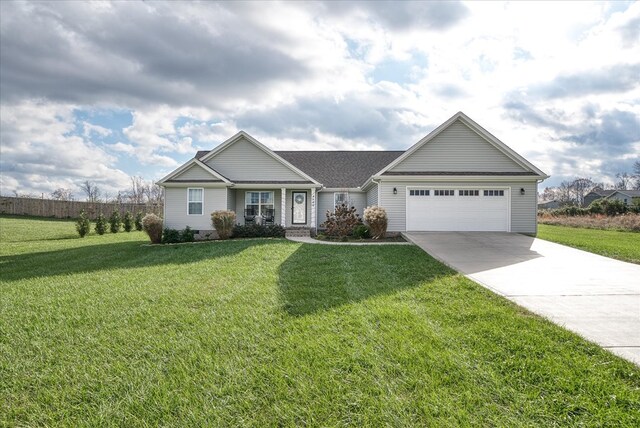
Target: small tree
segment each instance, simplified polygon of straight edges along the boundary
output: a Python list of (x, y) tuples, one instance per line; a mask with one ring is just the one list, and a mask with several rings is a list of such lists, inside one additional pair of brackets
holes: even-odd
[(144, 216), (142, 220), (142, 224), (143, 230), (149, 235), (150, 239), (153, 244), (157, 244), (161, 243), (162, 239), (163, 227), (163, 222), (161, 218), (154, 214), (151, 213)]
[(76, 222), (76, 228), (81, 238), (87, 235), (90, 231), (90, 225), (91, 227), (90, 221), (86, 214), (84, 210), (82, 210), (79, 217)]
[(386, 211), (384, 208), (377, 206), (369, 206), (364, 211), (364, 220), (369, 227), (373, 239), (383, 238), (386, 234), (387, 227), (388, 223), (388, 219)]
[(143, 229), (142, 222), (143, 216), (144, 216), (142, 212), (137, 212), (135, 216), (134, 225), (135, 223), (135, 229), (138, 231), (142, 231)]
[(106, 232), (107, 228), (107, 220), (101, 212), (96, 219), (95, 228), (95, 230), (98, 235), (102, 235)]
[(134, 225), (134, 221), (133, 217), (130, 212), (127, 211), (124, 216), (123, 221), (123, 226), (125, 231), (130, 233), (133, 229)]
[(236, 218), (235, 212), (231, 211), (222, 210), (220, 211), (215, 211), (211, 214), (212, 224), (214, 228), (217, 232), (220, 239), (226, 239), (230, 238), (233, 232), (233, 228), (235, 224)]
[(111, 233), (115, 233), (119, 232), (121, 225), (121, 219), (118, 211), (114, 210), (109, 218), (110, 229)]
[(345, 237), (353, 234), (354, 228), (363, 222), (360, 219), (355, 207), (349, 207), (345, 204), (342, 204), (335, 207), (335, 212), (327, 211), (326, 214), (327, 220), (320, 226), (326, 229), (327, 236)]

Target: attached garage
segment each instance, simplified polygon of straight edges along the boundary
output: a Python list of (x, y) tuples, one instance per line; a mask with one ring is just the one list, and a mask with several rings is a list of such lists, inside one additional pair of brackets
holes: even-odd
[(445, 187), (411, 186), (406, 188), (406, 231), (510, 231), (510, 187), (466, 187), (462, 188), (453, 185)]

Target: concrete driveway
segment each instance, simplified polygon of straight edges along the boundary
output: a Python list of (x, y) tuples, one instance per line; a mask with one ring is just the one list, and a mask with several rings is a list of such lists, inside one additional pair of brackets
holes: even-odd
[(530, 310), (549, 319), (619, 355), (640, 365), (640, 265), (623, 262), (531, 237), (510, 233), (468, 232), (414, 232), (405, 234), (407, 238), (437, 259), (452, 267), (478, 283)]

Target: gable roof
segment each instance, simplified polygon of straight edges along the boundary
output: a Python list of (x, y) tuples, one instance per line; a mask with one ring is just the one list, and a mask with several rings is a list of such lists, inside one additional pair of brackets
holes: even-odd
[(627, 190), (621, 189), (623, 190), (614, 190), (606, 197), (609, 197), (616, 193), (620, 193), (625, 195), (629, 197), (640, 197), (640, 190)]
[[(420, 148), (431, 141), (458, 120), (480, 136), (509, 158), (514, 162), (526, 170), (531, 172), (526, 175), (535, 175), (542, 179), (550, 177), (540, 170), (506, 145), (467, 116), (462, 112), (458, 112), (422, 139), (412, 146), (403, 154), (387, 165), (377, 173), (372, 176), (377, 177), (381, 176), (400, 163), (409, 157)], [(454, 172), (443, 172), (443, 175), (460, 175), (460, 173)]]
[[(208, 152), (199, 158), (203, 163), (215, 157), (219, 153), (236, 142), (243, 139), (249, 142), (281, 164), (303, 178), (308, 180), (316, 185), (320, 185), (320, 183), (303, 171), (299, 169), (267, 147), (261, 143), (244, 131), (241, 130), (233, 136), (212, 150)], [(200, 153), (199, 151), (196, 156)]]
[[(161, 179), (156, 183), (161, 184), (171, 182), (180, 182), (181, 180), (173, 179), (186, 171), (190, 168), (195, 165), (199, 167), (209, 174), (211, 175), (211, 179), (205, 181), (210, 182), (216, 182), (229, 184), (231, 183), (227, 178), (220, 174), (209, 166), (205, 164), (195, 157), (186, 163), (166, 176)], [(185, 180), (189, 182), (194, 182), (194, 180), (190, 180)], [(195, 180), (201, 182), (204, 180)]]
[(595, 189), (586, 194), (588, 195), (592, 193), (602, 197), (607, 197), (616, 192), (616, 190), (609, 190)]
[(404, 153), (403, 151), (276, 151), (275, 153), (313, 177), (327, 188), (357, 188), (376, 172)]

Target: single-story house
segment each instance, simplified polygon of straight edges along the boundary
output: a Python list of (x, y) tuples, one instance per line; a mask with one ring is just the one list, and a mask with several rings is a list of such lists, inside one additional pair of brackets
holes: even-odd
[(634, 198), (640, 198), (640, 190), (616, 190), (606, 197), (608, 199), (616, 199), (621, 201), (627, 205), (632, 205)]
[(367, 206), (379, 205), (387, 210), (389, 232), (419, 231), (500, 231), (533, 234), (537, 233), (537, 184), (548, 176), (460, 111), (405, 151), (273, 151), (242, 130), (210, 151), (203, 151), (159, 181), (165, 189), (164, 227), (179, 229), (189, 226), (203, 234), (212, 232), (210, 214), (216, 210), (234, 210), (239, 224), (244, 223), (246, 213), (273, 216), (273, 221), (287, 228), (304, 228), (314, 232), (325, 220), (327, 211), (333, 211), (336, 205), (344, 203), (355, 207), (360, 215)]
[(561, 203), (559, 201), (555, 200), (552, 200), (548, 201), (543, 201), (538, 203), (538, 209), (541, 210), (556, 209), (561, 207)]
[(591, 203), (598, 199), (605, 198), (609, 196), (615, 192), (615, 190), (594, 189), (586, 195), (585, 196), (583, 201), (583, 205), (584, 207), (588, 207)]

